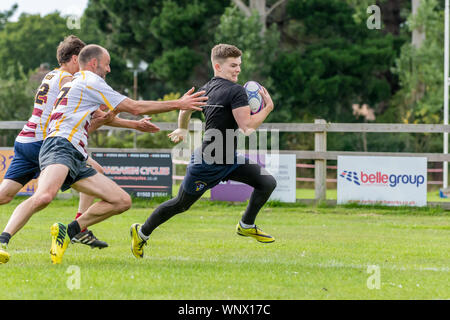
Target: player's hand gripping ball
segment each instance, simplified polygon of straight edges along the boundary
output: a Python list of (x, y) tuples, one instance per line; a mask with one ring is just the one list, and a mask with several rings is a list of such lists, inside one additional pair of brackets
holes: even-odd
[(254, 81), (249, 81), (243, 85), (246, 91), (248, 98), (249, 105), (251, 109), (251, 113), (252, 115), (257, 113), (261, 111), (264, 107), (264, 101), (259, 91), (262, 87), (261, 86), (258, 82)]

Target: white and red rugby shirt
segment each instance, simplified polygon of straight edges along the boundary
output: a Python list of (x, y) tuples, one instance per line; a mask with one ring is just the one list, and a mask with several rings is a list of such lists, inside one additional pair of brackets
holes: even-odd
[(50, 121), (48, 129), (48, 137), (63, 137), (69, 140), (75, 148), (87, 158), (88, 129), (89, 129), (92, 114), (102, 105), (106, 105), (112, 111), (127, 97), (115, 91), (107, 84), (103, 78), (92, 72), (88, 71), (80, 71), (74, 75), (73, 81), (67, 83), (62, 87), (55, 103), (55, 107), (50, 116)]
[(56, 69), (46, 74), (35, 96), (34, 108), (31, 116), (28, 121), (24, 126), (22, 130), (16, 138), (16, 141), (22, 143), (30, 143), (44, 140), (46, 136), (46, 133), (50, 118), (50, 115), (57, 97), (61, 88), (62, 79), (73, 76), (69, 72), (63, 71), (60, 69)]

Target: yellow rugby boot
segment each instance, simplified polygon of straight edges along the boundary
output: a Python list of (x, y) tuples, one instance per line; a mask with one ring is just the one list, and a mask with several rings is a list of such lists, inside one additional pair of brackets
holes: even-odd
[(144, 250), (143, 245), (147, 245), (147, 241), (143, 240), (139, 235), (138, 233), (141, 227), (141, 224), (136, 223), (131, 226), (130, 230), (131, 242), (131, 250), (133, 254), (136, 258), (143, 258), (144, 254)]
[(9, 261), (10, 257), (10, 254), (6, 251), (7, 249), (7, 244), (5, 243), (0, 243), (0, 264), (5, 264)]
[(248, 228), (244, 228), (238, 223), (236, 227), (236, 233), (241, 236), (252, 237), (256, 239), (258, 241), (264, 243), (270, 243), (275, 241), (274, 237), (264, 232), (255, 225), (254, 227)]
[(70, 241), (69, 237), (67, 233), (67, 226), (61, 223), (55, 223), (51, 226), (51, 230), (52, 242), (50, 251), (51, 259), (53, 264), (61, 264), (62, 260), (64, 254)]

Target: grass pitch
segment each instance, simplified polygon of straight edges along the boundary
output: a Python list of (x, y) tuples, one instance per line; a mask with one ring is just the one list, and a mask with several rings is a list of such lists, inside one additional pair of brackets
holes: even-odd
[[(257, 225), (277, 239), (273, 244), (264, 244), (236, 235), (234, 228), (245, 208), (245, 204), (213, 203), (201, 200), (188, 211), (173, 218), (154, 231), (145, 250), (145, 258), (139, 261), (131, 254), (129, 228), (133, 222), (143, 223), (158, 203), (136, 200), (130, 210), (90, 228), (99, 238), (108, 242), (110, 247), (99, 251), (80, 244), (69, 245), (61, 265), (52, 265), (50, 259), (50, 225), (57, 221), (68, 223), (73, 219), (77, 205), (77, 199), (54, 201), (48, 208), (35, 215), (25, 227), (12, 240), (9, 247), (11, 258), (8, 264), (0, 265), (1, 290), (0, 299), (150, 299), (217, 300), (238, 299), (250, 300), (347, 299), (450, 299), (448, 280), (450, 276), (449, 263), (450, 215), (437, 207), (426, 209), (346, 206), (340, 207), (317, 207), (272, 203), (265, 206), (258, 216)], [(24, 198), (19, 198), (9, 205), (0, 206), (0, 227), (4, 227), (13, 209)]]

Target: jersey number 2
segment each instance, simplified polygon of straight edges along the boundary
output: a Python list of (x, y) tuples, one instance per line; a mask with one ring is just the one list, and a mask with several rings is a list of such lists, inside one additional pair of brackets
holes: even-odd
[(50, 88), (48, 84), (47, 83), (43, 83), (40, 87), (36, 95), (35, 99), (35, 103), (41, 105), (47, 102), (47, 95), (49, 91)]

